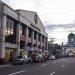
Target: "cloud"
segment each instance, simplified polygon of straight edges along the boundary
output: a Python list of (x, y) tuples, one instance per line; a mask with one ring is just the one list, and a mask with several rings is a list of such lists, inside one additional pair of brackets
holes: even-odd
[(9, 1), (11, 0), (0, 0), (7, 4), (11, 6), (12, 6), (11, 2)]
[(35, 7), (38, 7), (39, 8), (43, 6), (43, 4), (38, 0), (34, 0)]
[[(75, 23), (72, 22), (75, 20), (75, 0), (1, 0), (4, 1), (8, 4), (15, 9), (21, 9), (33, 11), (36, 11), (40, 17), (46, 29), (46, 31), (50, 36), (48, 37), (54, 37), (58, 40), (56, 41), (61, 41), (59, 39), (61, 39), (62, 42), (62, 39), (66, 39), (67, 37), (67, 36), (71, 30), (74, 31), (75, 29)], [(61, 37), (60, 36), (64, 35), (65, 36), (63, 37)], [(65, 35), (63, 34), (65, 34), (67, 35)], [(58, 37), (60, 37), (60, 38), (58, 38)]]
[(52, 29), (59, 28), (70, 29), (75, 28), (75, 24), (74, 23), (68, 24), (49, 24), (49, 22), (45, 22), (45, 28), (48, 29)]
[[(57, 43), (61, 44), (63, 40), (64, 43), (68, 42), (67, 41), (67, 37), (69, 33), (68, 31), (64, 30), (64, 28), (58, 28), (54, 29), (54, 30), (50, 32), (50, 29), (48, 32), (48, 37), (50, 38), (54, 38), (55, 39), (55, 43)], [(50, 39), (49, 38), (49, 40), (50, 40)]]
[(51, 38), (55, 38), (55, 40), (56, 38), (55, 43), (57, 43), (61, 44), (63, 40), (64, 44), (68, 43), (67, 42), (67, 37), (71, 31), (72, 32), (75, 33), (75, 24), (74, 23), (68, 24), (49, 24), (49, 22), (45, 22), (46, 26), (45, 24), (46, 32), (48, 33), (48, 37)]

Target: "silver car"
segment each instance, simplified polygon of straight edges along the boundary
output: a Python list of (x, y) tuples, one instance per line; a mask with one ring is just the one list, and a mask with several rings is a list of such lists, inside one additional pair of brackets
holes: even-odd
[(51, 55), (49, 58), (49, 60), (55, 60), (56, 59), (54, 55)]
[(24, 64), (25, 60), (22, 56), (18, 56), (18, 57), (13, 58), (12, 63), (13, 64)]

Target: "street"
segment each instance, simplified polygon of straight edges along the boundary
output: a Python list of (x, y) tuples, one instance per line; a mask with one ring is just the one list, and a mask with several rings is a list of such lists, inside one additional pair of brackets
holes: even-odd
[(45, 62), (39, 63), (33, 63), (22, 65), (12, 65), (4, 67), (0, 67), (0, 75), (75, 75), (75, 58), (59, 58), (61, 59), (53, 60), (49, 60)]

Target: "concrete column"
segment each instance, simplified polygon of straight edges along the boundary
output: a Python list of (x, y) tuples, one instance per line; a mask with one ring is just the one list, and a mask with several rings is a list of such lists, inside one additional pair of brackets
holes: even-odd
[(0, 63), (1, 61), (2, 63), (5, 58), (5, 34), (6, 22), (7, 17), (8, 16), (4, 15), (3, 14), (0, 26)]
[(16, 41), (17, 45), (16, 56), (19, 56), (20, 54), (20, 28), (21, 24), (19, 22), (17, 25), (17, 29), (15, 30), (17, 30), (16, 34), (17, 32), (16, 37)]
[(46, 36), (46, 50), (48, 50), (48, 38)]
[(36, 46), (38, 49), (38, 32), (36, 35)]
[(27, 51), (28, 39), (28, 37), (29, 31), (27, 26), (25, 29), (25, 45), (24, 50)]
[(47, 39), (47, 51), (48, 49), (48, 37)]
[(45, 49), (45, 36), (44, 38), (44, 51)]
[(40, 45), (42, 49), (42, 34), (40, 38), (41, 45)]
[(34, 41), (34, 29), (32, 32), (31, 40), (32, 40), (31, 44), (32, 42), (32, 47), (33, 49)]
[(44, 42), (45, 48), (46, 50), (46, 37), (44, 37)]

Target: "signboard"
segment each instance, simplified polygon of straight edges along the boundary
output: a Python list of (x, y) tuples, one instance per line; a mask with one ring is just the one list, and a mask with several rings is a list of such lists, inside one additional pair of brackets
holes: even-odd
[(27, 47), (27, 51), (32, 51), (35, 50), (31, 47)]

